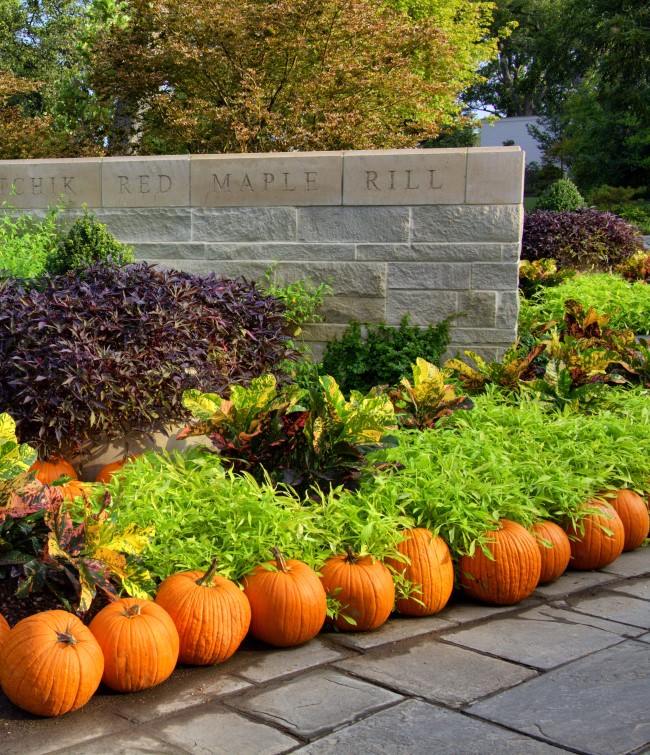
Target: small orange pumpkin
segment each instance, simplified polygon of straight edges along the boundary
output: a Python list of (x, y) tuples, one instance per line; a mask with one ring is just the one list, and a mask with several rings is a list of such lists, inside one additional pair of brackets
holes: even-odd
[(625, 534), (623, 552), (631, 551), (641, 546), (648, 536), (650, 527), (650, 515), (646, 503), (642, 497), (632, 490), (626, 489), (615, 491), (607, 491), (601, 495), (617, 512), (623, 524)]
[(132, 692), (150, 688), (163, 682), (171, 675), (177, 663), (179, 652), (179, 636), (173, 621), (164, 608), (152, 601), (126, 597), (117, 600), (104, 607), (92, 620), (89, 627), (104, 653), (105, 666), (102, 681), (111, 689), (121, 692)]
[(250, 604), (244, 592), (232, 581), (216, 574), (218, 562), (216, 558), (207, 573), (200, 571), (186, 571), (169, 576), (160, 585), (155, 601), (169, 613), (178, 631), (180, 640), (179, 661), (194, 665), (211, 665), (223, 662), (233, 655), (248, 632), (251, 619)]
[(581, 570), (592, 570), (601, 568), (613, 562), (622, 552), (625, 539), (624, 526), (619, 516), (611, 505), (593, 498), (585, 505), (602, 513), (591, 513), (582, 518), (578, 526), (570, 524), (565, 529), (570, 540), (571, 553), (570, 568)]
[[(358, 557), (348, 545), (346, 554), (335, 556), (327, 560), (320, 571), (325, 592), (338, 600), (341, 606), (341, 614), (331, 621), (339, 629), (345, 631), (371, 631), (385, 623), (393, 609), (395, 600), (395, 588), (391, 573), (383, 563), (369, 555)], [(346, 617), (353, 619), (354, 623), (350, 622)]]
[(459, 560), (459, 579), (461, 587), (472, 597), (483, 602), (499, 605), (509, 605), (514, 604), (530, 596), (537, 586), (541, 572), (541, 556), (536, 540), (530, 532), (517, 523), (501, 518), (498, 530), (490, 533), (492, 540), (488, 547), (494, 558), (490, 559), (479, 547), (472, 556), (463, 555)]
[(131, 455), (123, 459), (113, 462), (107, 464), (102, 467), (97, 474), (95, 480), (96, 482), (104, 484), (109, 482), (113, 476), (123, 468), (125, 464), (135, 458), (135, 455)]
[(18, 622), (8, 634), (0, 647), (0, 681), (5, 695), (17, 706), (36, 715), (51, 717), (61, 715), (82, 707), (92, 696), (99, 686), (104, 666), (104, 660), (101, 649), (89, 629), (73, 614), (63, 610), (51, 610), (34, 614)]
[(10, 631), (10, 626), (6, 619), (0, 613), (0, 647), (4, 640)]
[(78, 497), (90, 494), (91, 489), (88, 483), (85, 483), (75, 479), (73, 479), (59, 486), (65, 500), (71, 501)]
[(306, 564), (297, 560), (285, 559), (277, 548), (272, 548), (275, 561), (259, 565), (243, 579), (244, 592), (250, 603), (251, 611), (250, 633), (256, 638), (276, 647), (288, 647), (302, 644), (313, 638), (321, 629), (326, 618), (327, 600), (325, 591), (318, 575)]
[(396, 610), (400, 613), (413, 616), (425, 616), (435, 614), (444, 608), (452, 594), (454, 582), (454, 570), (449, 548), (442, 538), (423, 528), (414, 528), (407, 532), (405, 538), (397, 546), (397, 551), (408, 559), (407, 563), (393, 559), (386, 559), (386, 564), (414, 585), (414, 590), (408, 598), (398, 599), (395, 604)]
[(73, 466), (67, 461), (53, 454), (48, 460), (38, 460), (33, 463), (29, 471), (34, 472), (36, 478), (45, 485), (49, 485), (57, 479), (65, 475), (70, 478), (76, 480), (78, 476)]
[(532, 533), (535, 537), (540, 551), (541, 559), (541, 572), (539, 580), (539, 584), (545, 584), (556, 580), (566, 571), (571, 555), (571, 547), (568, 537), (562, 528), (554, 522), (548, 521), (541, 521), (534, 524), (532, 528)]

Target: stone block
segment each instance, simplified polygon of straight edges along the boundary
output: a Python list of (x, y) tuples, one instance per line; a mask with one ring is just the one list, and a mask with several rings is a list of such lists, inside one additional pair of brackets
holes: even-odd
[(199, 208), (192, 211), (192, 240), (210, 242), (257, 242), (294, 241), (296, 237), (296, 210), (292, 208), (238, 208), (208, 209)]
[(459, 244), (451, 243), (398, 245), (358, 244), (356, 259), (361, 260), (419, 262), (461, 262), (502, 261), (502, 245), (493, 243), (485, 244), (479, 242), (470, 244)]
[(272, 243), (251, 243), (245, 244), (223, 243), (206, 243), (206, 255), (208, 259), (253, 260), (259, 259), (277, 261), (353, 261), (355, 257), (355, 248), (353, 244), (334, 244), (276, 242)]
[(616, 574), (621, 576), (630, 577), (645, 575), (650, 576), (650, 548), (646, 547), (644, 548), (639, 548), (634, 551), (622, 553), (615, 561), (602, 569), (601, 572)]
[(498, 291), (496, 294), (497, 300), (496, 323), (496, 328), (509, 329), (517, 328), (519, 311), (519, 296), (517, 291)]
[(67, 207), (80, 207), (85, 203), (91, 208), (99, 207), (101, 203), (101, 158), (79, 158), (77, 159), (45, 159), (0, 161), (0, 201), (6, 201), (13, 207), (20, 209), (45, 208), (56, 205), (60, 201)]
[(643, 578), (638, 580), (629, 580), (619, 586), (610, 589), (614, 592), (619, 592), (633, 596), (650, 602), (650, 580)]
[(519, 147), (511, 147), (495, 148), (468, 148), (467, 153), (467, 166), (466, 203), (480, 205), (505, 205), (518, 204), (523, 201), (524, 173), (525, 166), (524, 153)]
[(230, 279), (242, 277), (249, 281), (261, 281), (270, 267), (269, 263), (264, 262), (205, 260), (192, 260), (188, 259), (176, 260), (166, 260), (150, 259), (145, 261), (156, 263), (161, 267), (183, 271), (196, 275), (205, 276), (212, 274)]
[[(451, 336), (453, 342), (463, 345), (476, 344), (490, 345), (509, 344), (511, 345), (514, 341), (515, 335), (514, 330), (491, 328), (469, 328), (459, 327), (452, 324), (452, 329)], [(461, 318), (457, 322), (462, 323)]]
[(363, 651), (391, 644), (399, 641), (411, 639), (418, 636), (442, 632), (455, 626), (455, 622), (441, 618), (437, 615), (422, 617), (404, 617), (394, 614), (387, 622), (377, 629), (370, 632), (332, 632), (325, 635), (330, 641), (339, 645)]
[(409, 207), (307, 207), (298, 209), (298, 237), (299, 241), (318, 242), (343, 242), (394, 243), (407, 242), (409, 235)]
[(191, 175), (191, 200), (194, 207), (254, 207), (340, 205), (342, 200), (342, 152), (294, 152), (284, 153), (222, 155), (195, 155), (190, 159)]
[(650, 602), (626, 595), (607, 594), (600, 596), (583, 598), (573, 602), (572, 607), (576, 611), (648, 630), (650, 629)]
[(476, 328), (485, 327), (489, 328), (505, 326), (497, 326), (497, 293), (490, 291), (469, 291), (458, 293), (458, 312), (463, 313), (455, 322), (458, 326), (468, 328)]
[(556, 581), (543, 585), (539, 585), (536, 589), (534, 594), (546, 598), (558, 598), (576, 594), (595, 587), (604, 585), (619, 580), (617, 576), (600, 571), (567, 571)]
[(405, 315), (409, 315), (410, 324), (425, 326), (431, 323), (437, 324), (450, 315), (458, 312), (458, 293), (454, 291), (423, 291), (389, 290), (386, 302), (386, 323), (397, 326)]
[(151, 735), (135, 731), (124, 734), (118, 734), (90, 741), (76, 747), (66, 748), (66, 755), (153, 755), (187, 755), (187, 751), (169, 743), (165, 743)]
[(415, 290), (419, 289), (434, 290), (451, 290), (468, 289), (470, 285), (470, 278), (471, 266), (467, 263), (388, 263), (388, 289), (406, 289)]
[(97, 210), (95, 214), (97, 220), (106, 225), (108, 229), (118, 240), (126, 243), (179, 242), (191, 241), (191, 217), (189, 209), (174, 208), (166, 209), (147, 208), (137, 209), (109, 209)]
[(412, 234), (411, 243), (472, 242), (503, 242), (520, 243), (523, 218), (523, 211), (520, 205), (506, 205), (496, 206), (474, 205), (472, 206), (433, 206), (412, 208)]
[(347, 325), (331, 323), (315, 323), (305, 325), (300, 336), (311, 346), (312, 342), (323, 344), (335, 338), (340, 340), (345, 332)]
[(465, 200), (466, 148), (441, 150), (425, 149), (366, 151), (345, 152), (343, 160), (343, 204), (348, 205), (399, 205), (462, 204)]
[(386, 318), (386, 300), (383, 296), (374, 298), (355, 296), (333, 296), (325, 299), (319, 311), (325, 322), (335, 324), (346, 324), (352, 319), (362, 322), (383, 322)]
[(185, 155), (157, 157), (110, 157), (102, 159), (102, 206), (107, 207), (133, 208), (142, 207), (188, 207), (190, 203), (189, 178), (189, 156)]
[(138, 259), (159, 259), (174, 260), (187, 259), (202, 260), (206, 259), (206, 245), (202, 243), (195, 243), (161, 242), (159, 243), (138, 243), (133, 245), (135, 258)]
[(326, 282), (331, 285), (334, 295), (370, 297), (385, 296), (386, 290), (386, 265), (378, 263), (332, 262), (304, 263), (279, 262), (275, 270), (275, 280), (279, 283), (296, 281), (308, 277), (315, 283)]
[(501, 245), (502, 252), (501, 257), (501, 261), (506, 262), (514, 262), (519, 263), (520, 259), (521, 249), (520, 243), (505, 243)]
[(516, 291), (518, 286), (519, 274), (518, 265), (514, 263), (472, 263), (471, 284), (472, 288), (476, 290), (493, 290)]

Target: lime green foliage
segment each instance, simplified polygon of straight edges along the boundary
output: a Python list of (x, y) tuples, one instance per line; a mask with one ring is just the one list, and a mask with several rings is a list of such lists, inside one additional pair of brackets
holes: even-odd
[(345, 393), (354, 389), (366, 392), (377, 385), (396, 385), (401, 378), (410, 375), (411, 366), (419, 356), (436, 365), (440, 364), (450, 340), (449, 332), (451, 317), (436, 325), (430, 324), (426, 329), (410, 324), (409, 317), (405, 315), (398, 328), (382, 324), (374, 325), (366, 323), (363, 327), (358, 321), (351, 321), (340, 340), (336, 339), (328, 343), (322, 359), (322, 371), (335, 378)]
[(592, 274), (578, 275), (556, 287), (543, 289), (531, 301), (528, 311), (529, 316), (539, 321), (562, 320), (565, 301), (569, 299), (576, 300), (586, 308), (595, 307), (599, 312), (611, 314), (610, 327), (614, 329), (630, 328), (637, 334), (650, 333), (650, 293), (647, 285), (642, 282), (630, 283), (617, 274), (596, 273)]
[(76, 220), (65, 237), (61, 239), (54, 254), (49, 259), (47, 265), (48, 272), (55, 274), (62, 274), (79, 267), (86, 267), (109, 260), (118, 264), (126, 264), (134, 261), (133, 248), (118, 242), (105, 225), (96, 220), (93, 212), (89, 212), (84, 205), (84, 215)]
[(63, 206), (58, 205), (49, 209), (44, 217), (40, 219), (12, 207), (6, 202), (1, 202), (0, 207), (0, 279), (6, 274), (21, 279), (29, 279), (40, 276), (45, 270), (50, 258), (55, 252), (59, 238), (58, 216)]
[(566, 211), (571, 212), (585, 205), (584, 199), (573, 182), (568, 179), (560, 179), (553, 183), (540, 195), (535, 210)]
[(321, 322), (323, 318), (318, 311), (327, 296), (332, 295), (333, 290), (329, 282), (323, 282), (316, 284), (310, 276), (282, 284), (274, 282), (274, 276), (277, 265), (273, 265), (265, 274), (263, 279), (259, 284), (261, 289), (267, 294), (281, 301), (286, 307), (284, 315), (292, 332), (293, 337), (300, 336), (301, 326), (306, 323)]
[(528, 396), (522, 396), (516, 406), (496, 388), (488, 388), (486, 394), (478, 397), (472, 412), (456, 412), (446, 420), (442, 429), (421, 432), (399, 431), (399, 446), (384, 450), (375, 455), (379, 461), (404, 465), (395, 471), (364, 481), (359, 492), (369, 505), (380, 509), (385, 505), (391, 510), (398, 501), (417, 524), (434, 530), (447, 541), (453, 553), (472, 553), (501, 518), (508, 518), (527, 526), (540, 519), (549, 519), (561, 523), (568, 519), (578, 521), (582, 515), (579, 507), (598, 491), (626, 487), (642, 491), (648, 488), (648, 449), (650, 445), (650, 394), (647, 390), (611, 391), (613, 398), (610, 408), (597, 415), (586, 415), (572, 411), (549, 412)]
[(15, 421), (6, 413), (1, 413), (0, 418), (0, 506), (5, 505), (10, 492), (19, 490), (28, 478), (30, 466), (36, 461), (37, 455), (36, 451), (26, 444), (19, 444), (15, 432)]
[(551, 259), (543, 259), (531, 261), (523, 260), (520, 262), (519, 273), (519, 288), (525, 297), (529, 298), (535, 294), (540, 288), (560, 285), (564, 280), (574, 277), (576, 272), (570, 269), (565, 269), (558, 271), (556, 262)]
[(398, 507), (377, 509), (355, 494), (324, 494), (311, 501), (303, 501), (289, 491), (258, 483), (249, 475), (237, 475), (224, 468), (218, 456), (199, 447), (183, 454), (147, 454), (134, 460), (108, 487), (113, 494), (119, 525), (126, 526), (132, 523), (142, 527), (154, 526), (157, 534), (143, 553), (148, 568), (160, 579), (183, 569), (205, 569), (214, 557), (219, 557), (219, 573), (237, 581), (259, 563), (270, 560), (272, 547), (277, 546), (286, 557), (301, 559), (315, 567), (334, 553), (342, 553), (346, 544), (360, 552), (382, 557), (392, 552), (400, 537), (399, 530), (412, 525), (412, 521), (401, 514)]
[(466, 396), (456, 396), (455, 387), (447, 382), (451, 373), (440, 369), (419, 357), (412, 366), (413, 384), (406, 378), (402, 379), (400, 385), (388, 393), (396, 410), (398, 419), (402, 427), (423, 429), (433, 427), (438, 421), (459, 409), (471, 409), (474, 405)]
[(452, 371), (461, 384), (463, 388), (471, 392), (480, 392), (488, 385), (496, 385), (512, 392), (518, 392), (522, 380), (530, 379), (531, 364), (536, 357), (544, 351), (546, 343), (538, 343), (527, 353), (522, 354), (517, 341), (512, 347), (505, 352), (502, 361), (495, 361), (487, 362), (474, 352), (468, 350), (463, 353), (475, 362), (476, 368), (472, 367), (461, 359), (456, 358), (445, 361), (445, 367)]

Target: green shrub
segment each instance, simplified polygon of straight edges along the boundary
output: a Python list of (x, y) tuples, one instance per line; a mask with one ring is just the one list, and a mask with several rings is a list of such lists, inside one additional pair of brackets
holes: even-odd
[(0, 278), (9, 276), (25, 280), (40, 276), (45, 270), (51, 257), (55, 253), (59, 239), (58, 215), (62, 208), (58, 205), (49, 209), (44, 217), (40, 219), (11, 207), (6, 201), (0, 204)]
[(614, 207), (627, 204), (633, 201), (635, 196), (644, 192), (646, 188), (642, 187), (637, 188), (631, 187), (614, 187), (604, 184), (591, 190), (587, 195), (588, 203), (603, 211), (613, 211)]
[(133, 248), (117, 241), (104, 224), (97, 221), (93, 213), (84, 206), (84, 215), (76, 220), (65, 237), (60, 240), (55, 253), (50, 256), (47, 265), (47, 271), (55, 275), (64, 274), (70, 270), (81, 267), (88, 267), (110, 260), (114, 263), (124, 265), (134, 261)]
[(536, 210), (565, 211), (573, 211), (585, 205), (585, 202), (574, 183), (568, 179), (560, 179), (550, 185), (540, 196), (536, 206)]
[(616, 205), (613, 209), (614, 213), (628, 222), (638, 227), (643, 234), (650, 235), (650, 202), (637, 201), (633, 203), (622, 205)]
[(450, 340), (449, 333), (451, 318), (446, 319), (436, 325), (430, 324), (426, 329), (410, 324), (408, 316), (404, 316), (398, 328), (382, 324), (364, 324), (364, 334), (360, 322), (352, 320), (340, 340), (335, 339), (327, 344), (322, 361), (322, 371), (334, 378), (345, 393), (355, 389), (365, 393), (377, 385), (396, 385), (402, 378), (411, 376), (411, 366), (419, 357), (439, 367)]

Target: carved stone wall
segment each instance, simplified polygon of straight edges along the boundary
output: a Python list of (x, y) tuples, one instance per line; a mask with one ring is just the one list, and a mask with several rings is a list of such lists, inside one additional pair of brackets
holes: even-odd
[(63, 197), (70, 220), (78, 215), (84, 202), (118, 239), (134, 245), (137, 258), (186, 271), (258, 278), (274, 264), (277, 279), (284, 281), (310, 276), (316, 281), (331, 279), (335, 295), (324, 305), (325, 322), (311, 326), (306, 334), (317, 354), (325, 341), (343, 332), (349, 319), (397, 324), (406, 312), (421, 326), (455, 313), (450, 352), (470, 348), (491, 359), (500, 355), (515, 340), (518, 309), (517, 284), (523, 213), (524, 155), (518, 147), (488, 148), (113, 158), (62, 160), (0, 161), (0, 199), (37, 213)]

